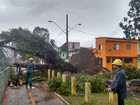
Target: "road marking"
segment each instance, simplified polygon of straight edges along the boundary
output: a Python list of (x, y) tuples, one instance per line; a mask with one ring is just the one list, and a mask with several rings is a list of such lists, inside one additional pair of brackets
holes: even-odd
[(28, 92), (29, 97), (32, 105), (37, 105), (35, 102), (35, 100), (31, 92)]

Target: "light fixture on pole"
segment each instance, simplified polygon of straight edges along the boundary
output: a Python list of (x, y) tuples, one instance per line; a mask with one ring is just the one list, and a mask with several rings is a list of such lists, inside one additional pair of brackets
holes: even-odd
[(68, 42), (68, 33), (77, 26), (80, 25), (78, 26), (82, 25), (80, 23), (76, 25), (69, 30), (67, 29), (69, 28), (68, 25), (68, 14), (66, 14), (66, 32), (55, 22), (51, 20), (47, 21), (53, 23), (66, 34), (66, 44), (67, 56), (66, 56), (68, 60), (69, 58), (69, 50), (68, 47), (69, 49)]

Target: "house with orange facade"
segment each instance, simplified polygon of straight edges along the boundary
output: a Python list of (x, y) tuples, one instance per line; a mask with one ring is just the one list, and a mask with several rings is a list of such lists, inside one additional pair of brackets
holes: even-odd
[(99, 60), (99, 63), (104, 67), (109, 70), (112, 70), (112, 62), (117, 58), (121, 59), (124, 63), (125, 64), (131, 64), (131, 65), (136, 67), (137, 69), (138, 67), (138, 40), (128, 40), (121, 38), (117, 38), (103, 37), (100, 37), (96, 38), (96, 48), (93, 49), (93, 53), (95, 54), (96, 58), (100, 59)]

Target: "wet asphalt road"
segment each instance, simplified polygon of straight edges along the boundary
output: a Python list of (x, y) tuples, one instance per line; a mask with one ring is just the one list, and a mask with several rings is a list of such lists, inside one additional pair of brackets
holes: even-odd
[[(53, 96), (52, 94), (49, 90), (44, 84), (40, 83), (35, 83), (34, 82), (33, 87), (32, 89), (28, 88), (27, 88), (23, 85), (24, 86), (14, 87), (12, 88), (8, 87), (7, 91), (8, 95), (7, 93), (6, 105), (67, 105), (62, 101), (56, 96), (55, 97), (53, 93)], [(29, 92), (31, 94), (31, 98), (29, 94)], [(35, 103), (32, 102), (34, 101)]]

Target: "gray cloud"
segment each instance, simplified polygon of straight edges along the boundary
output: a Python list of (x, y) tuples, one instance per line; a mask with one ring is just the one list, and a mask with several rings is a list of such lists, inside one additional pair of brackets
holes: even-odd
[[(37, 26), (47, 27), (50, 31), (51, 37), (54, 38), (62, 31), (59, 28), (52, 24), (48, 23), (49, 19), (53, 20), (64, 29), (65, 29), (65, 15), (69, 13), (69, 26), (71, 27), (75, 25), (80, 22), (81, 24), (82, 22), (82, 26), (75, 28), (92, 34), (100, 35), (98, 36), (103, 35), (107, 36), (108, 35), (113, 34), (117, 35), (123, 32), (117, 31), (119, 22), (122, 21), (123, 17), (127, 15), (126, 14), (129, 8), (128, 6), (129, 0), (0, 0), (0, 30), (7, 30), (10, 28), (17, 27), (19, 26), (27, 28), (32, 29)], [(77, 31), (71, 30), (73, 31), (69, 33), (70, 35), (70, 39), (73, 40), (72, 38), (74, 38), (79, 41), (82, 41), (82, 39), (87, 40), (92, 39), (92, 41), (95, 37), (96, 36), (91, 36), (81, 33), (75, 32)], [(65, 38), (63, 33), (59, 38), (56, 38), (58, 42), (60, 38), (64, 44)]]

